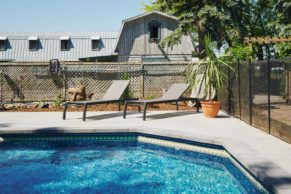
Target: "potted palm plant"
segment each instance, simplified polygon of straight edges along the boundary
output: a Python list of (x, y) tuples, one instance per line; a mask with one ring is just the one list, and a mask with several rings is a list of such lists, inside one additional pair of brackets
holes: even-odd
[(225, 57), (219, 57), (215, 54), (214, 50), (214, 46), (210, 38), (208, 36), (205, 40), (205, 47), (206, 47), (204, 51), (206, 55), (206, 57), (197, 63), (192, 63), (189, 73), (187, 75), (187, 80), (193, 88), (199, 88), (199, 91), (204, 93), (206, 96), (205, 100), (201, 102), (203, 112), (206, 117), (216, 117), (219, 111), (221, 102), (216, 100), (217, 93), (221, 92), (223, 85), (226, 80), (227, 76), (224, 71), (225, 67), (230, 68), (233, 72), (233, 68), (229, 64)]

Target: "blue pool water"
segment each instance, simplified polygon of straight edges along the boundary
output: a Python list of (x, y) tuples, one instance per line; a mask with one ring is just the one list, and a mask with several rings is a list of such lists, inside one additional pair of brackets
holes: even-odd
[(219, 157), (211, 155), (187, 151), (185, 151), (132, 141), (80, 141), (52, 141), (8, 142), (0, 143), (0, 193), (117, 193), (201, 193), (205, 194), (210, 193), (260, 193), (263, 192), (253, 185), (228, 158)]

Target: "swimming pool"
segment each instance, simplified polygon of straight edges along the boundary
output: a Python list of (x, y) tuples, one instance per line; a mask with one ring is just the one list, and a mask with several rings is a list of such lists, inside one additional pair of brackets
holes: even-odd
[(10, 136), (4, 137), (4, 142), (0, 143), (0, 187), (2, 193), (182, 193), (268, 193), (265, 189), (234, 160), (222, 147), (207, 145), (201, 146), (191, 142), (181, 141), (173, 141), (169, 138), (163, 139), (134, 134), (118, 135), (95, 135), (91, 135), (35, 136)]

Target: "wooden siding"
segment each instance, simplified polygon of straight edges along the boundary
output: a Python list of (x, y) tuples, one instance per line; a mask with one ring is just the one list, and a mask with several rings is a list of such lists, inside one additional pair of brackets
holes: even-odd
[(153, 14), (125, 23), (122, 30), (117, 48), (118, 54), (119, 55), (118, 60), (121, 61), (139, 61), (141, 58), (141, 56), (150, 55), (158, 55), (162, 56), (166, 55), (171, 60), (185, 60), (191, 60), (191, 52), (195, 50), (190, 36), (183, 36), (180, 43), (172, 47), (160, 48), (157, 43), (149, 42), (148, 31), (148, 25), (153, 19), (161, 23), (161, 40), (173, 32), (178, 26), (178, 21), (166, 17), (162, 15)]

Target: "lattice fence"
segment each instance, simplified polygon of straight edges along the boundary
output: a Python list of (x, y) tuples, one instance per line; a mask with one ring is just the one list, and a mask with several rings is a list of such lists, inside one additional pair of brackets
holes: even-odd
[(48, 76), (47, 73), (48, 66), (39, 64), (40, 65), (22, 64), (17, 65), (13, 64), (6, 64), (4, 65), (0, 65), (1, 77), (1, 99), (5, 101), (15, 101), (24, 100), (29, 101), (48, 100), (52, 100), (57, 95), (62, 94), (63, 88), (63, 80), (62, 76)]
[(188, 63), (152, 63), (150, 64), (144, 64), (145, 73), (144, 74), (144, 96), (147, 97), (155, 97), (162, 96), (162, 95), (168, 88), (171, 84), (176, 83), (181, 83), (185, 82), (185, 72), (188, 66)]
[(65, 88), (75, 87), (81, 84), (86, 87), (86, 94), (92, 93), (94, 94), (93, 98), (97, 98), (97, 99), (102, 97), (113, 80), (118, 80), (123, 79), (127, 76), (130, 80), (130, 84), (129, 87), (135, 97), (139, 97), (141, 94), (140, 68), (141, 64), (127, 64), (117, 63), (113, 64), (113, 63), (108, 64), (104, 63), (98, 63), (100, 64), (82, 65), (66, 65), (65, 69), (65, 73), (66, 86)]
[(66, 100), (68, 88), (75, 87), (79, 85), (85, 86), (87, 94), (94, 93), (93, 98), (98, 99), (102, 97), (113, 80), (125, 79), (126, 77), (130, 79), (130, 90), (134, 97), (159, 97), (172, 83), (185, 82), (185, 71), (188, 66), (188, 63), (148, 63), (144, 64), (138, 63), (85, 63), (67, 62), (62, 64), (62, 70), (60, 75), (56, 76), (50, 76), (48, 73), (48, 63), (0, 63), (1, 93), (1, 101), (52, 101), (56, 96), (60, 96)]

